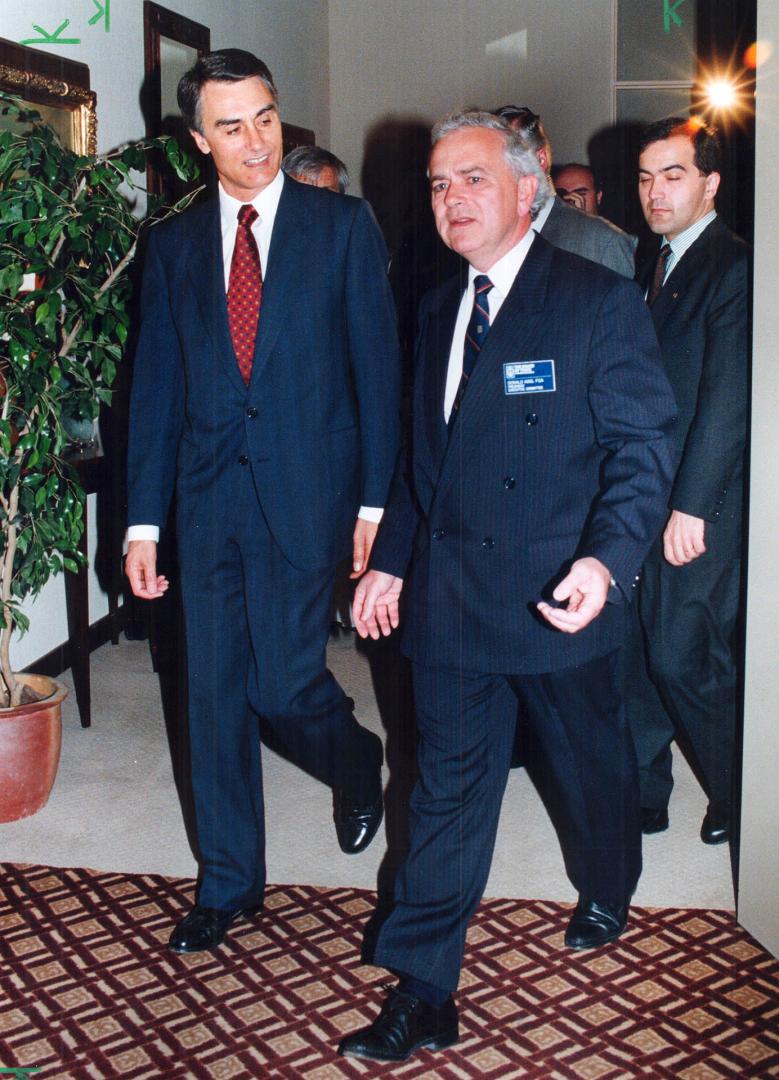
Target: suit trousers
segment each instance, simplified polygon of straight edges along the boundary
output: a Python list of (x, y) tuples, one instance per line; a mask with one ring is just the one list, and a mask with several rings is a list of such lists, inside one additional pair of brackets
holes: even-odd
[(739, 559), (714, 559), (707, 552), (684, 567), (674, 567), (661, 558), (650, 558), (643, 568), (636, 614), (625, 651), (625, 681), (626, 707), (638, 757), (642, 807), (665, 809), (673, 786), (671, 742), (676, 737), (684, 742), (709, 800), (727, 808), (731, 799), (736, 710), (737, 671), (733, 647), (739, 604), (741, 567)]
[(519, 698), (523, 702), (549, 770), (562, 825), (559, 829), (568, 875), (582, 896), (621, 905), (634, 891), (641, 869), (641, 834), (635, 757), (618, 686), (615, 652), (581, 666), (546, 674), (524, 675), (478, 674), (414, 665), (414, 685), (419, 733), (419, 777), (410, 800), (410, 849), (396, 882), (395, 906), (379, 931), (373, 961), (396, 972), (414, 976), (449, 992), (457, 988), (467, 926), (486, 887), (510, 761)]
[(261, 901), (265, 883), (265, 833), (259, 717), (264, 719), (290, 759), (329, 786), (346, 789), (359, 802), (372, 800), (382, 751), (377, 739), (354, 720), (351, 702), (325, 665), (335, 569), (303, 571), (287, 562), (268, 529), (253, 487), (249, 469), (244, 467), (245, 482), (217, 519), (200, 526), (198, 516), (179, 507), (179, 545), (188, 660), (189, 718), (193, 789), (201, 870), (197, 901), (203, 905), (229, 911)]

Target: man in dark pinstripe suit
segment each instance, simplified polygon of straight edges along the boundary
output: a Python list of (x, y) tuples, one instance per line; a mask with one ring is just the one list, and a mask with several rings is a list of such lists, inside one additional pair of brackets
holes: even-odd
[(660, 363), (657, 342), (638, 286), (609, 270), (551, 246), (529, 228), (543, 175), (533, 154), (503, 121), (485, 113), (451, 116), (434, 127), (429, 171), (434, 214), (442, 239), (470, 263), (467, 288), (455, 280), (427, 297), (421, 307), (413, 404), (413, 457), (409, 471), (397, 473), (367, 575), (357, 588), (354, 610), (358, 632), (377, 638), (399, 624), (398, 599), (404, 592), (404, 649), (412, 659), (419, 728), (419, 780), (412, 795), (410, 850), (397, 881), (395, 908), (380, 929), (373, 960), (401, 976), (373, 1024), (341, 1041), (342, 1054), (401, 1061), (420, 1047), (443, 1048), (458, 1038), (457, 1012), (451, 994), (457, 987), (466, 929), (487, 880), (510, 758), (518, 698), (523, 700), (549, 765), (565, 820), (561, 835), (568, 873), (580, 896), (565, 938), (572, 948), (599, 947), (622, 933), (642, 861), (636, 762), (614, 671), (632, 587), (649, 545), (661, 526), (672, 471), (667, 437), (675, 405)]

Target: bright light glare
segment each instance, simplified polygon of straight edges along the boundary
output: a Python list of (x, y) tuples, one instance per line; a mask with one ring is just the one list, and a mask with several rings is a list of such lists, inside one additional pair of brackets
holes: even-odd
[(737, 94), (735, 86), (726, 79), (713, 79), (706, 87), (706, 95), (711, 106), (718, 109), (726, 109), (731, 107), (736, 103)]

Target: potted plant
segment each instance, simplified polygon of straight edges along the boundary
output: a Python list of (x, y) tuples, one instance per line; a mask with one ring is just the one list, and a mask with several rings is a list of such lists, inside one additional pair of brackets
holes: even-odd
[[(145, 170), (147, 153), (161, 150), (182, 179), (190, 179), (197, 169), (172, 138), (146, 139), (100, 155), (78, 155), (63, 146), (54, 130), (20, 100), (0, 93), (0, 115), (4, 117), (0, 139), (0, 822), (32, 813), (46, 803), (59, 758), (60, 705), (65, 689), (41, 676), (16, 675), (11, 669), (10, 646), (14, 630), (25, 631), (29, 622), (19, 605), (28, 597), (35, 597), (54, 573), (79, 569), (78, 543), (83, 529), (84, 494), (65, 455), (68, 439), (62, 420), (76, 415), (94, 421), (102, 404), (110, 404), (112, 383), (127, 338), (132, 284), (128, 274), (142, 230), (164, 216), (151, 198), (143, 222), (132, 213), (133, 171)], [(168, 212), (175, 212), (197, 195), (194, 191)]]

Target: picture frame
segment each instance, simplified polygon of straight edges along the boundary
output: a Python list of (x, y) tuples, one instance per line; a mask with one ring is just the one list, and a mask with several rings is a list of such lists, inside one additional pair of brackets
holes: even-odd
[[(176, 90), (180, 77), (204, 54), (210, 51), (210, 29), (206, 26), (166, 8), (150, 0), (144, 0), (144, 53), (145, 77), (142, 97), (147, 136), (156, 137), (164, 134), (174, 136), (186, 150), (193, 150), (190, 136), (183, 123), (176, 100)], [(173, 202), (197, 184), (184, 184), (178, 180), (172, 170), (159, 156), (151, 157), (147, 166), (147, 188), (150, 193), (161, 197), (167, 202)]]
[(96, 94), (90, 88), (89, 67), (84, 64), (0, 38), (0, 90), (17, 96), (34, 107), (57, 132), (64, 145), (78, 154), (96, 154), (97, 148)]

